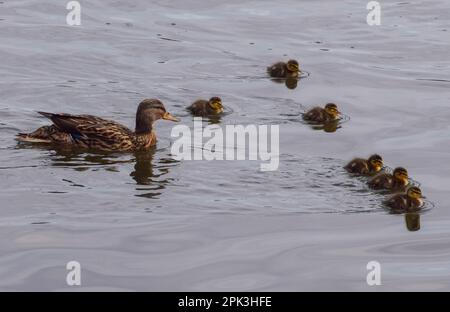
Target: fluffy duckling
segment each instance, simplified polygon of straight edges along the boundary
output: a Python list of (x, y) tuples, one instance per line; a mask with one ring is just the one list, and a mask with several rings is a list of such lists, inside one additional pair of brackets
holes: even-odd
[(38, 112), (52, 121), (54, 125), (44, 126), (31, 133), (18, 133), (17, 140), (24, 142), (44, 143), (62, 146), (69, 146), (107, 151), (134, 151), (145, 150), (156, 144), (156, 136), (153, 126), (154, 122), (159, 119), (174, 121), (178, 121), (178, 119), (172, 116), (165, 108), (162, 102), (156, 99), (146, 99), (139, 104), (136, 115), (136, 124), (134, 132), (126, 127), (116, 122), (89, 115), (81, 115), (59, 114)]
[(196, 101), (190, 106), (188, 108), (194, 116), (199, 116), (203, 117), (217, 115), (223, 112), (224, 111), (221, 99), (218, 97), (213, 97), (208, 100), (210, 101), (204, 100), (198, 100)]
[(340, 114), (336, 104), (332, 103), (327, 103), (324, 108), (320, 107), (315, 107), (303, 114), (303, 118), (306, 122), (307, 121), (318, 123), (324, 123), (336, 120), (339, 118)]
[(413, 186), (408, 189), (406, 193), (402, 194), (398, 194), (394, 195), (384, 202), (389, 207), (394, 210), (407, 211), (413, 211), (421, 208), (423, 204), (422, 195), (420, 188)]
[(368, 183), (369, 187), (380, 190), (385, 189), (393, 191), (404, 191), (406, 186), (409, 184), (408, 173), (406, 169), (402, 167), (398, 167), (394, 169), (393, 174), (387, 173), (380, 173), (371, 179)]
[(270, 76), (276, 78), (297, 78), (299, 75), (300, 70), (299, 65), (299, 63), (295, 60), (289, 60), (287, 63), (283, 62), (278, 62), (267, 68), (267, 71)]
[(369, 159), (356, 158), (349, 162), (344, 168), (350, 173), (358, 174), (363, 175), (373, 175), (381, 171), (383, 164), (383, 160), (381, 156), (377, 154), (375, 154), (371, 156), (370, 155)]

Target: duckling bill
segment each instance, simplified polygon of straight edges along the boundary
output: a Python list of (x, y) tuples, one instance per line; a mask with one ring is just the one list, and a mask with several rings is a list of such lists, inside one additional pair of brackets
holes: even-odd
[(146, 99), (139, 104), (136, 115), (136, 123), (134, 132), (125, 126), (113, 121), (90, 115), (81, 115), (59, 114), (39, 112), (42, 115), (50, 119), (54, 124), (42, 127), (31, 133), (20, 133), (16, 136), (18, 141), (51, 144), (108, 151), (136, 151), (148, 149), (156, 144), (156, 134), (153, 127), (155, 121), (161, 119), (173, 121), (179, 120), (167, 112), (162, 102), (156, 99)]
[(383, 160), (381, 156), (377, 154), (375, 154), (366, 159), (360, 158), (356, 158), (349, 162), (344, 168), (344, 169), (350, 173), (362, 175), (373, 175), (381, 171), (383, 167)]
[(368, 182), (368, 186), (372, 188), (372, 189), (381, 190), (383, 189), (393, 191), (404, 191), (407, 185), (409, 184), (408, 173), (406, 169), (401, 167), (394, 168), (393, 174), (387, 173), (380, 173), (374, 177)]
[(324, 108), (320, 107), (315, 107), (303, 114), (303, 119), (306, 121), (318, 123), (324, 123), (333, 121), (338, 119), (340, 115), (340, 111), (338, 109), (336, 104), (332, 103), (327, 103)]
[(276, 78), (297, 78), (299, 75), (300, 70), (299, 65), (299, 63), (295, 60), (289, 60), (287, 63), (283, 62), (278, 62), (267, 68), (267, 71), (270, 76)]
[(219, 97), (213, 97), (208, 100), (205, 100), (201, 99), (196, 101), (189, 106), (188, 109), (195, 116), (204, 117), (222, 114), (224, 110), (223, 108), (222, 101)]
[(385, 204), (390, 208), (394, 210), (403, 212), (408, 211), (412, 211), (417, 210), (421, 208), (423, 204), (422, 195), (420, 188), (414, 186), (409, 188), (405, 194), (398, 194), (394, 195), (385, 201)]

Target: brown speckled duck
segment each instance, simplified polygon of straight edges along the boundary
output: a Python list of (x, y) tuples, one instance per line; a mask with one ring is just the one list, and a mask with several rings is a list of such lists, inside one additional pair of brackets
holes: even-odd
[(385, 204), (390, 208), (394, 210), (401, 211), (412, 211), (417, 210), (421, 208), (423, 204), (422, 195), (420, 188), (413, 186), (408, 189), (406, 193), (402, 194), (398, 194), (394, 195), (385, 201)]
[(299, 65), (299, 63), (295, 60), (289, 60), (287, 63), (283, 62), (278, 62), (267, 68), (267, 71), (270, 76), (276, 78), (297, 78), (299, 75), (300, 70)]
[(387, 173), (380, 173), (367, 182), (370, 188), (379, 190), (384, 189), (397, 192), (401, 191), (405, 191), (406, 187), (409, 183), (408, 177), (408, 173), (406, 169), (402, 167), (398, 167), (394, 169), (393, 174)]
[(324, 108), (320, 107), (315, 107), (303, 114), (303, 118), (306, 122), (307, 121), (318, 123), (324, 123), (336, 120), (339, 118), (340, 114), (336, 104), (332, 103), (327, 103)]
[(375, 154), (371, 156), (370, 155), (369, 159), (356, 158), (349, 162), (344, 168), (346, 170), (350, 173), (364, 175), (373, 175), (381, 171), (383, 167), (383, 160), (381, 156), (377, 154)]
[(116, 122), (89, 115), (81, 115), (59, 114), (38, 112), (52, 121), (54, 125), (44, 126), (31, 133), (19, 133), (16, 139), (23, 142), (44, 143), (62, 146), (69, 146), (107, 151), (134, 151), (145, 150), (156, 144), (156, 136), (153, 126), (154, 122), (159, 119), (177, 121), (179, 120), (167, 112), (162, 102), (156, 99), (146, 99), (139, 104), (136, 115), (136, 124), (134, 132), (126, 127)]
[(208, 100), (210, 101), (200, 99), (196, 101), (189, 106), (188, 109), (194, 116), (198, 116), (203, 117), (216, 115), (220, 114), (224, 111), (221, 99), (218, 97), (213, 97)]

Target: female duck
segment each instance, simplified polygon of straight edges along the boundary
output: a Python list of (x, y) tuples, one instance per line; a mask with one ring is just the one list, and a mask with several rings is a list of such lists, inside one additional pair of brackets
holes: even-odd
[(397, 194), (393, 196), (384, 202), (390, 208), (394, 210), (403, 211), (412, 211), (417, 210), (421, 208), (423, 204), (422, 195), (420, 188), (414, 186), (414, 187), (409, 188), (405, 194)]
[(362, 175), (373, 175), (381, 171), (383, 167), (383, 160), (381, 156), (377, 154), (375, 154), (371, 156), (370, 155), (369, 159), (356, 158), (349, 162), (344, 168), (346, 170), (351, 173)]
[(53, 121), (53, 125), (48, 126), (44, 126), (31, 133), (18, 133), (17, 140), (24, 142), (34, 142), (93, 149), (105, 151), (132, 151), (145, 150), (156, 144), (156, 135), (152, 124), (159, 119), (178, 121), (177, 119), (167, 112), (162, 102), (156, 99), (146, 99), (139, 104), (136, 115), (136, 124), (134, 132), (126, 127), (116, 122), (89, 115), (80, 115), (58, 114), (38, 112)]
[(338, 109), (336, 104), (332, 103), (327, 103), (324, 108), (320, 107), (316, 107), (303, 114), (303, 120), (318, 123), (325, 123), (333, 121), (338, 119), (340, 115), (340, 113)]
[(406, 169), (402, 167), (398, 167), (394, 169), (393, 174), (387, 173), (381, 173), (372, 178), (368, 183), (369, 187), (380, 190), (383, 189), (394, 191), (404, 191), (407, 185), (409, 184), (408, 173)]
[(278, 62), (267, 68), (267, 71), (270, 76), (276, 78), (297, 78), (299, 75), (300, 70), (299, 67), (299, 63), (295, 60), (289, 60), (287, 63), (283, 62)]
[(203, 117), (216, 115), (220, 114), (224, 111), (221, 99), (218, 97), (213, 97), (208, 100), (210, 101), (204, 100), (199, 100), (195, 101), (192, 105), (188, 107), (188, 109), (194, 116), (198, 116)]

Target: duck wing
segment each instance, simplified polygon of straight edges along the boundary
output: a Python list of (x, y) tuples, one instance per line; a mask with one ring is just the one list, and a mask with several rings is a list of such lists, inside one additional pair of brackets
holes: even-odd
[(102, 142), (108, 144), (116, 144), (125, 139), (129, 139), (133, 134), (131, 130), (124, 126), (116, 122), (90, 115), (57, 114), (44, 112), (38, 112), (42, 115), (50, 119), (57, 128), (62, 132), (70, 134), (75, 141), (93, 141)]

